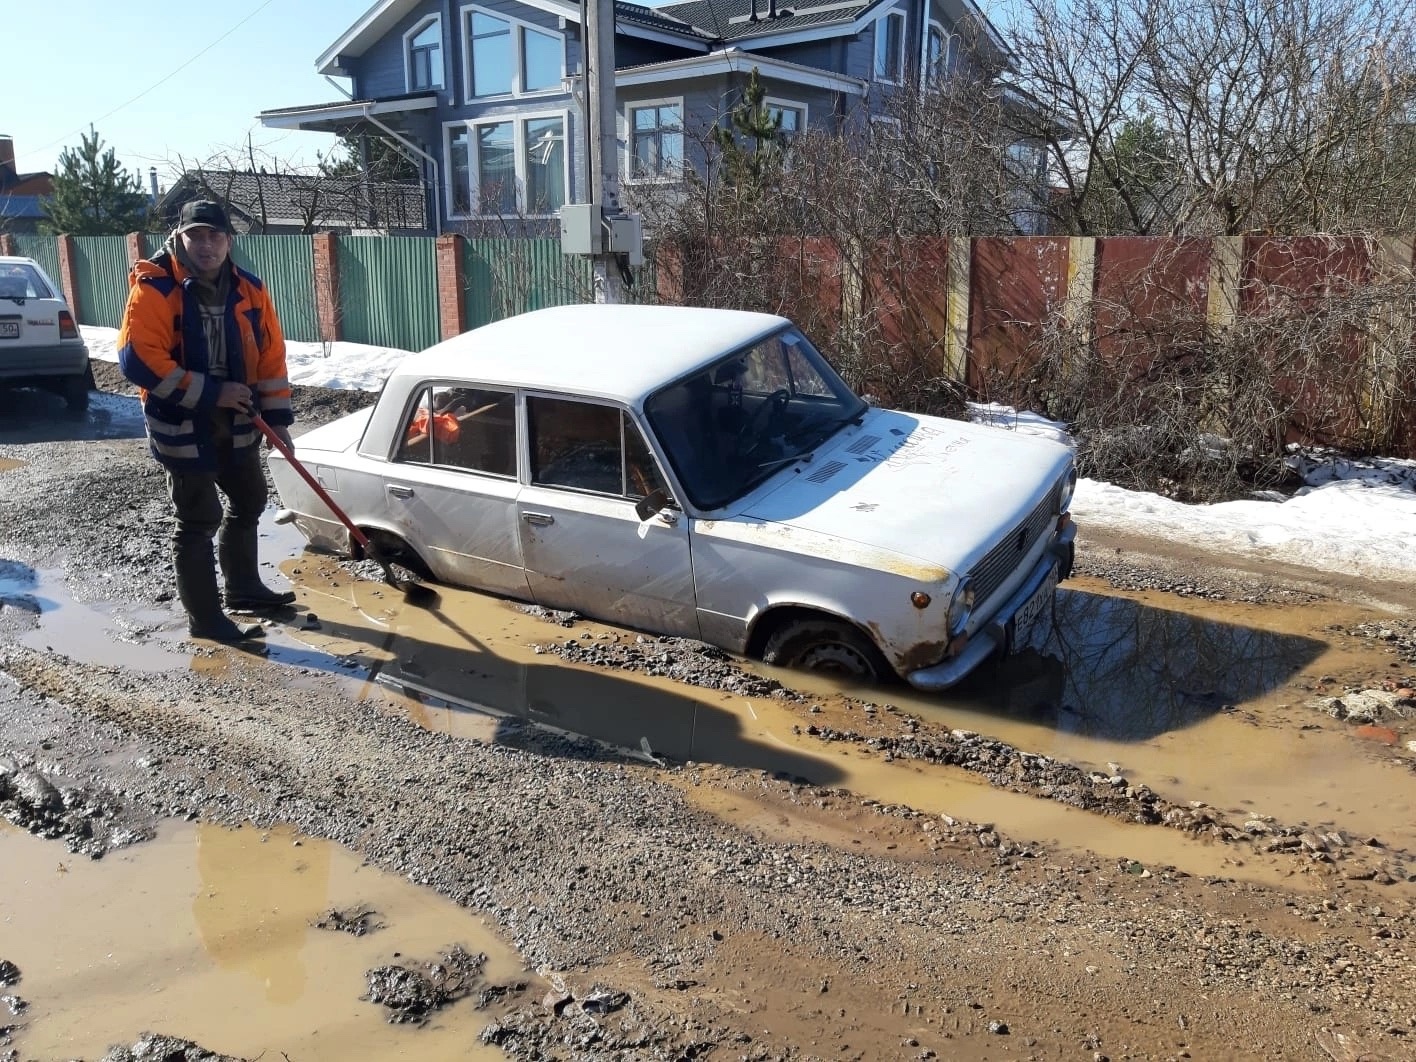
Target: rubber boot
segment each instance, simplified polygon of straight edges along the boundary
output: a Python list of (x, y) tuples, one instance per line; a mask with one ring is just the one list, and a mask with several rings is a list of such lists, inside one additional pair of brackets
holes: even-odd
[(259, 574), (258, 547), (258, 529), (254, 526), (248, 527), (232, 525), (229, 521), (223, 524), (218, 537), (218, 555), (225, 585), (225, 602), (227, 608), (236, 611), (258, 611), (288, 607), (296, 601), (296, 593), (275, 591), (264, 585)]
[(221, 609), (210, 539), (197, 535), (179, 536), (174, 546), (174, 563), (178, 596), (187, 614), (189, 633), (194, 637), (230, 643), (264, 635), (264, 629), (258, 624), (244, 624), (233, 622)]

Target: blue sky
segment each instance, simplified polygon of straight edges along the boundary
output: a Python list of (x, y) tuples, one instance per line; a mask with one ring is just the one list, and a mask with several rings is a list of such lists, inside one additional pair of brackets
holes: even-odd
[(287, 163), (308, 165), (336, 142), (330, 136), (265, 129), (253, 117), (261, 110), (342, 99), (334, 87), (313, 69), (315, 59), (367, 10), (374, 0), (142, 0), (52, 0), (51, 4), (9, 4), (4, 14), (4, 91), (0, 95), (0, 133), (14, 137), (19, 172), (54, 171), (63, 148), (77, 146), (91, 123), (121, 162), (147, 185), (149, 166), (156, 166), (164, 187), (175, 171), (178, 157), (199, 160), (243, 150), (249, 133), (258, 151)]

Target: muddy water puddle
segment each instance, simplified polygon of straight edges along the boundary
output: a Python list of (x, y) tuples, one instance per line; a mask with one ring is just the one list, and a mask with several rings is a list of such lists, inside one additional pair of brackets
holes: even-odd
[[(1087, 589), (1062, 594), (1050, 654), (1026, 653), (945, 696), (921, 696), (904, 689), (846, 691), (942, 727), (970, 729), (1029, 751), (1113, 774), (1111, 765), (1177, 803), (1202, 800), (1239, 821), (1267, 814), (1285, 825), (1329, 825), (1416, 852), (1416, 781), (1388, 750), (1355, 739), (1347, 727), (1302, 704), (1317, 695), (1297, 686), (1324, 671), (1379, 670), (1388, 660), (1364, 648), (1333, 646), (1324, 628), (1371, 617), (1355, 609), (1207, 605), (1187, 611)], [(422, 726), (498, 740), (525, 723), (592, 737), (633, 754), (757, 769), (935, 813), (994, 823), (1010, 836), (1203, 873), (1273, 880), (1292, 876), (1292, 861), (1235, 867), (1233, 851), (1167, 829), (1130, 825), (1036, 797), (995, 790), (974, 774), (943, 767), (888, 760), (864, 745), (824, 744), (802, 732), (812, 722), (864, 723), (858, 706), (841, 714), (840, 688), (796, 673), (772, 673), (786, 684), (819, 695), (826, 711), (818, 717), (806, 705), (704, 689), (635, 672), (571, 665), (529, 647), (571, 638), (634, 643), (638, 635), (582, 620), (563, 630), (501, 601), (444, 587), (434, 609), (408, 608), (397, 591), (372, 582), (352, 582), (326, 558), (305, 555), (290, 570), (306, 604), (320, 615), (321, 629), (298, 637), (344, 661), (360, 661), (366, 678), (390, 691), (394, 707)]]
[[(367, 990), (365, 971), (385, 964), (431, 962), (453, 943), (488, 956), (483, 981), (500, 985), (526, 979), (520, 959), (476, 918), (428, 890), (366, 865), (346, 849), (284, 829), (230, 829), (207, 824), (167, 824), (156, 840), (91, 861), (0, 823), (0, 957), (18, 965), (23, 979), (9, 991), (28, 1001), (15, 1044), (24, 1058), (99, 1058), (114, 1043), (131, 1043), (146, 1030), (186, 1038), (214, 1051), (246, 1057), (334, 1060), (354, 1058), (504, 1058), (477, 1038), (492, 1016), (466, 997), (435, 1013), (427, 1026), (389, 1025), (382, 1007), (359, 999)], [(372, 909), (384, 927), (362, 936), (313, 927), (330, 910)]]

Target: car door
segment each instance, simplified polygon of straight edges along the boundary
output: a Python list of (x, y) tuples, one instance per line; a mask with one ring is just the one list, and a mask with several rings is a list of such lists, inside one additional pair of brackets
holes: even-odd
[(517, 491), (516, 396), (513, 391), (432, 382), (414, 392), (417, 398), (407, 411), (384, 477), (386, 511), (404, 539), (414, 546), (440, 580), (525, 599), (530, 596), (522, 561), (516, 506)]
[(640, 629), (697, 638), (698, 634), (687, 519), (669, 509), (641, 522), (634, 503), (665, 483), (635, 421), (621, 407), (576, 399), (528, 395), (526, 401), (528, 480), (517, 502), (523, 561), (535, 601), (549, 608), (568, 609)]

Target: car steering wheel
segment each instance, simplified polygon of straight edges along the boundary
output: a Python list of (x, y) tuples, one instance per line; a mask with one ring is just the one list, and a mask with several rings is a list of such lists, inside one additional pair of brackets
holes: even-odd
[(738, 432), (735, 449), (738, 457), (744, 457), (751, 453), (760, 443), (770, 427), (780, 416), (790, 403), (791, 393), (783, 387), (773, 392), (765, 398), (747, 418)]

